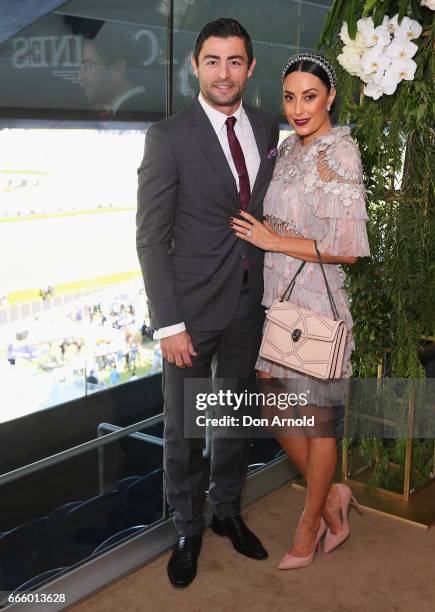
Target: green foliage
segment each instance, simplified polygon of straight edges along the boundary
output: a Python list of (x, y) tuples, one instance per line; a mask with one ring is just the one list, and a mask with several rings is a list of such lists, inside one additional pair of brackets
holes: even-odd
[[(350, 124), (361, 153), (366, 189), (366, 204), (369, 217), (368, 228), (371, 258), (362, 258), (354, 266), (348, 266), (346, 286), (349, 295), (355, 324), (353, 329), (356, 347), (353, 357), (354, 376), (374, 377), (386, 348), (391, 350), (391, 375), (397, 377), (422, 377), (425, 373), (417, 357), (423, 336), (433, 336), (435, 331), (435, 258), (433, 254), (435, 239), (435, 165), (433, 116), (434, 112), (434, 28), (432, 11), (420, 8), (419, 0), (361, 0), (355, 5), (352, 0), (336, 0), (331, 8), (320, 42), (324, 52), (336, 67), (338, 97), (340, 101), (338, 121), (342, 124)], [(423, 27), (423, 35), (416, 41), (418, 51), (414, 58), (417, 64), (414, 80), (400, 82), (395, 94), (374, 100), (363, 95), (364, 83), (344, 70), (335, 60), (344, 47), (339, 35), (343, 22), (350, 15), (351, 7), (355, 24), (359, 17), (373, 14), (375, 25), (379, 25), (385, 15), (408, 14), (419, 20)], [(402, 493), (406, 447), (405, 439), (382, 439), (375, 435), (359, 439), (359, 454), (371, 467), (370, 484)], [(433, 440), (413, 440), (412, 488), (427, 481), (433, 468), (434, 445)]]
[(390, 4), (390, 0), (384, 0), (379, 4), (378, 2), (373, 13), (373, 19), (375, 27), (376, 27), (382, 23), (384, 17), (389, 9)]
[(362, 15), (365, 17), (371, 14), (374, 8), (378, 5), (379, 1), (380, 0), (365, 0), (363, 8)]
[[(356, 348), (354, 355), (354, 372), (360, 376), (375, 376), (385, 348), (392, 348), (392, 375), (403, 377), (420, 377), (424, 373), (417, 357), (422, 335), (433, 335), (435, 328), (435, 263), (431, 247), (435, 234), (434, 169), (433, 90), (433, 67), (432, 50), (434, 42), (434, 27), (428, 22), (425, 26), (426, 35), (417, 40), (419, 51), (415, 57), (417, 68), (414, 80), (400, 83), (395, 94), (375, 100), (362, 96), (363, 83), (337, 65), (337, 89), (340, 101), (339, 123), (353, 125), (352, 134), (359, 146), (362, 158), (367, 195), (366, 202), (369, 217), (368, 232), (372, 257), (360, 259), (356, 265), (348, 267), (347, 287), (351, 300)], [(342, 50), (342, 43), (338, 35), (342, 22), (340, 13), (334, 26), (334, 35), (326, 54), (332, 62)], [(340, 8), (342, 14), (351, 1)]]
[(324, 45), (328, 46), (331, 44), (332, 38), (338, 19), (340, 19), (342, 12), (342, 8), (344, 0), (335, 0), (327, 16), (326, 21), (320, 35), (319, 46), (323, 46)]
[(399, 12), (398, 23), (400, 24), (407, 11), (408, 5), (408, 0), (399, 0)]
[[(346, 11), (346, 15), (345, 19), (347, 23), (348, 29), (348, 33), (351, 39), (355, 39), (357, 31), (357, 16), (358, 0), (351, 0), (348, 4), (348, 10)], [(370, 1), (377, 1), (375, 0), (367, 0)]]

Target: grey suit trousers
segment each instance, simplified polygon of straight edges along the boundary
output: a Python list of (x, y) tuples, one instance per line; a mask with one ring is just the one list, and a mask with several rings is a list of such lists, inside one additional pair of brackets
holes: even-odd
[(204, 529), (203, 507), (205, 498), (205, 491), (209, 489), (209, 502), (217, 516), (221, 518), (240, 513), (240, 499), (247, 472), (249, 443), (249, 438), (213, 436), (211, 445), (210, 480), (203, 455), (204, 439), (184, 436), (185, 415), (193, 415), (195, 410), (184, 406), (184, 383), (186, 378), (208, 378), (213, 374), (214, 378), (253, 379), (255, 375), (254, 368), (260, 345), (263, 321), (253, 314), (249, 285), (244, 284), (236, 313), (230, 324), (224, 330), (211, 332), (189, 330), (197, 356), (193, 358), (193, 367), (181, 369), (165, 360), (163, 368), (164, 410), (164, 475), (168, 502), (174, 509), (174, 523), (179, 534), (188, 536), (202, 533)]

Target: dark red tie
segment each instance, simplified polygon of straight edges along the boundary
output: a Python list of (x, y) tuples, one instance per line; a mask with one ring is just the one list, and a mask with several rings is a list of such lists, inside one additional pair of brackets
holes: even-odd
[(234, 116), (232, 116), (227, 118), (226, 123), (228, 140), (231, 152), (237, 173), (239, 177), (239, 197), (242, 209), (246, 211), (250, 198), (250, 182), (244, 155), (239, 141), (234, 130), (234, 126), (237, 120)]
[[(244, 155), (239, 141), (235, 133), (234, 128), (237, 119), (233, 116), (227, 118), (226, 122), (228, 141), (235, 166), (239, 179), (239, 197), (242, 209), (246, 210), (248, 206), (250, 198), (250, 182)], [(245, 251), (242, 251), (243, 261), (243, 267), (246, 275), (248, 271), (248, 263), (245, 255)]]

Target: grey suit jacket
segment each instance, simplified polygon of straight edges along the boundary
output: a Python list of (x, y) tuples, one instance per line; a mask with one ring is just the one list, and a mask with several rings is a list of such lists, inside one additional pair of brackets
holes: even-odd
[[(188, 330), (222, 330), (229, 324), (235, 313), (240, 296), (244, 269), (243, 259), (247, 256), (254, 315), (265, 316), (261, 303), (263, 292), (263, 251), (237, 238), (229, 226), (229, 218), (237, 214), (240, 204), (236, 183), (216, 134), (196, 97), (187, 108), (152, 126), (146, 133), (144, 158), (138, 170), (139, 177), (136, 245), (145, 285), (152, 327), (156, 329), (184, 321)], [(244, 103), (244, 108), (250, 120), (260, 155), (260, 164), (256, 180), (252, 190), (248, 211), (258, 219), (262, 218), (264, 197), (272, 176), (275, 158), (267, 153), (277, 145), (279, 133), (278, 121), (271, 116)]]

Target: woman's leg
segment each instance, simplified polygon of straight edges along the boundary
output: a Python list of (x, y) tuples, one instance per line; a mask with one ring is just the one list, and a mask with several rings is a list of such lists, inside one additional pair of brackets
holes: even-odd
[[(278, 441), (292, 462), (293, 462), (308, 484), (310, 460), (310, 451), (311, 447), (310, 442), (315, 439), (299, 435), (277, 436)], [(328, 489), (326, 501), (321, 512), (330, 529), (333, 534), (337, 534), (341, 531), (342, 527), (340, 516), (340, 501), (337, 492), (334, 487), (330, 485), (335, 468), (336, 458), (336, 451), (335, 438), (332, 438), (335, 454), (331, 457), (334, 463), (331, 476), (328, 481)], [(314, 452), (314, 463), (311, 467), (311, 472), (314, 472), (314, 477), (310, 474), (311, 487), (308, 486), (306, 502), (305, 506), (308, 511), (308, 516), (312, 514), (318, 503), (315, 490), (313, 500), (313, 484), (317, 478), (316, 468), (317, 462), (317, 452)], [(258, 371), (257, 376), (261, 379), (273, 378), (266, 372)], [(324, 449), (329, 449), (332, 443), (327, 443)], [(328, 438), (317, 438), (320, 441), (330, 439)], [(320, 499), (324, 496), (321, 492)], [(328, 468), (325, 474), (329, 474)]]
[(320, 521), (329, 492), (336, 465), (337, 454), (335, 438), (307, 438), (309, 446), (309, 455), (307, 469), (307, 493), (303, 512), (297, 528), (290, 554), (298, 556), (307, 556), (313, 551), (318, 530), (320, 525)]

